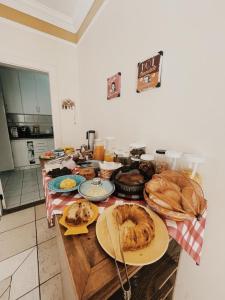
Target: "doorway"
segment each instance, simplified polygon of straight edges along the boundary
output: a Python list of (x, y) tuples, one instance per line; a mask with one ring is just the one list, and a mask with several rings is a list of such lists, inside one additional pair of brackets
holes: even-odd
[(44, 198), (44, 194), (42, 184), (42, 178), (39, 157), (44, 152), (54, 149), (54, 139), (50, 93), (49, 74), (29, 69), (15, 67), (7, 65), (0, 65), (0, 113), (4, 117), (0, 119), (1, 139), (2, 155), (0, 161), (0, 192), (3, 196), (3, 208), (5, 212), (12, 211), (36, 204)]

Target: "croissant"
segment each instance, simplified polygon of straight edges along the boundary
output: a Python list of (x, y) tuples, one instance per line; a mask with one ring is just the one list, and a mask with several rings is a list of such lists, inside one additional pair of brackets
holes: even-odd
[(181, 173), (176, 171), (167, 170), (159, 174), (153, 176), (152, 180), (147, 183), (146, 182), (144, 194), (145, 199), (149, 205), (151, 207), (160, 214), (172, 220), (179, 221), (187, 219), (200, 218), (206, 208), (206, 201), (204, 198), (203, 192), (199, 184), (193, 180), (189, 179)]

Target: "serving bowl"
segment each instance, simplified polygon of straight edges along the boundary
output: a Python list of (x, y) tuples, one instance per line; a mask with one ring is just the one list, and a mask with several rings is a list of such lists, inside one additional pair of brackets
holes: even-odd
[[(143, 171), (131, 166), (124, 166), (114, 171), (111, 177), (111, 181), (115, 184), (115, 187), (116, 191), (122, 194), (134, 195), (139, 194), (143, 195), (144, 186), (146, 182), (150, 180), (149, 175), (148, 177), (144, 171), (143, 173)], [(120, 181), (119, 180), (120, 175), (131, 172), (135, 171), (137, 170), (139, 174), (143, 176), (144, 180), (143, 183), (133, 185), (129, 185), (124, 183)]]
[[(78, 190), (79, 194), (86, 199), (93, 202), (98, 202), (106, 200), (110, 195), (114, 193), (115, 188), (114, 184), (108, 180), (104, 180), (99, 178), (95, 178), (92, 180), (88, 180), (84, 182), (79, 185)], [(104, 189), (106, 191), (104, 195), (92, 196), (89, 195), (89, 192), (92, 187), (100, 187)]]
[[(65, 176), (60, 176), (50, 181), (49, 181), (48, 185), (48, 189), (55, 192), (61, 193), (65, 193), (74, 191), (78, 189), (79, 185), (85, 181), (86, 180), (83, 176), (77, 175), (63, 175)], [(68, 189), (60, 189), (60, 183), (65, 179), (72, 179), (76, 181), (76, 186), (72, 188)]]

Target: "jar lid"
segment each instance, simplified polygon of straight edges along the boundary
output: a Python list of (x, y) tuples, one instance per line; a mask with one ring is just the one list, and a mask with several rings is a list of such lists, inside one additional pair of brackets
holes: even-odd
[(120, 157), (129, 157), (130, 154), (128, 154), (130, 153), (123, 150), (117, 149), (119, 150), (116, 150), (114, 151), (115, 155), (119, 156)]
[(128, 146), (132, 149), (139, 149), (144, 148), (147, 146), (145, 144), (139, 143), (133, 143)]
[(150, 154), (142, 154), (140, 158), (142, 159), (140, 160), (149, 161), (153, 161), (154, 160), (154, 156)]
[(156, 152), (158, 154), (165, 154), (166, 152), (166, 150), (162, 149), (157, 149)]
[(166, 150), (166, 156), (170, 158), (180, 158), (182, 154), (182, 152), (171, 150)]

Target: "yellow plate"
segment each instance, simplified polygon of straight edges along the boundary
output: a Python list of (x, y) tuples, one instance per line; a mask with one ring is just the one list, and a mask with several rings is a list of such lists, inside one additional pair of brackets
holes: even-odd
[[(169, 238), (168, 231), (164, 223), (159, 216), (155, 214), (152, 210), (143, 206), (139, 205), (145, 209), (149, 214), (153, 220), (155, 227), (155, 237), (148, 246), (142, 249), (137, 250), (133, 251), (125, 251), (124, 256), (126, 263), (130, 265), (139, 266), (145, 265), (153, 263), (161, 258), (167, 250), (169, 242)], [(114, 258), (116, 256), (117, 261), (123, 262), (120, 251), (119, 242), (118, 228), (115, 222), (115, 219), (112, 214), (113, 210), (116, 205), (114, 205), (104, 210), (102, 215), (98, 218), (96, 226), (96, 232), (97, 238), (101, 246), (105, 251), (109, 255)], [(109, 237), (108, 227), (110, 227), (110, 231), (111, 235)], [(113, 244), (114, 247), (112, 247), (112, 242)], [(107, 217), (107, 222), (105, 221)]]
[[(59, 221), (60, 224), (67, 228), (66, 233), (65, 231), (64, 235), (72, 235), (88, 233), (88, 229), (87, 226), (94, 222), (97, 219), (98, 215), (98, 207), (92, 203), (90, 203), (91, 205), (91, 207), (94, 213), (92, 217), (87, 223), (80, 225), (74, 225), (74, 226), (66, 222), (66, 217), (69, 209), (71, 205), (75, 204), (73, 203), (64, 209), (63, 214)], [(82, 200), (81, 200), (79, 201), (75, 202), (78, 203), (82, 202)]]

